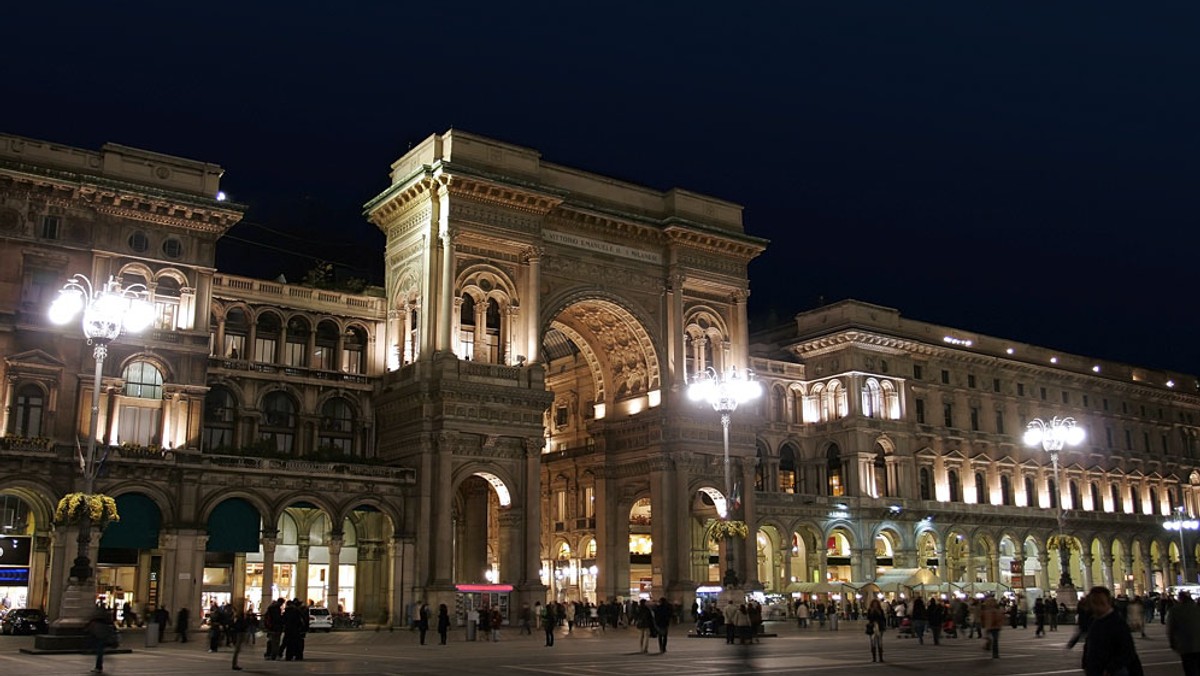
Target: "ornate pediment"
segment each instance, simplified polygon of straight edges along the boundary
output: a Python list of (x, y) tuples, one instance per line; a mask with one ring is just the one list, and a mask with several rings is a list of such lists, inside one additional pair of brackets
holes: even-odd
[(15, 354), (5, 358), (7, 369), (10, 374), (33, 373), (60, 373), (65, 367), (65, 363), (40, 349), (35, 349)]

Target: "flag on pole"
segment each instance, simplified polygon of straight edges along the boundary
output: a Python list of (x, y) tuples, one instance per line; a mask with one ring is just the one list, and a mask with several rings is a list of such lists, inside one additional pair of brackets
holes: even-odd
[(731, 500), (732, 510), (735, 511), (740, 510), (741, 506), (741, 497), (740, 482), (735, 482), (732, 491)]

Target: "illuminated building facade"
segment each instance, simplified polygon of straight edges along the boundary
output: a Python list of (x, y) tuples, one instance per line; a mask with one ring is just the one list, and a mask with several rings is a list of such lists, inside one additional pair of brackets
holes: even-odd
[[(73, 529), (51, 526), (54, 503), (80, 481), (75, 446), (88, 430), (93, 361), (77, 330), (49, 326), (45, 307), (73, 272), (147, 284), (158, 313), (155, 328), (114, 342), (103, 376), (98, 441), (106, 451), (97, 488), (117, 498), (123, 520), (96, 537), (101, 592), (108, 601), (196, 608), (215, 600), (292, 596), (399, 623), (416, 598), (461, 609), (463, 585), (508, 607), (535, 600), (666, 595), (688, 605), (699, 587), (718, 584), (727, 545), (747, 586), (782, 593), (840, 581), (860, 588), (895, 571), (926, 568), (956, 586), (1054, 588), (1061, 564), (1049, 547), (1058, 503), (1064, 507), (1068, 567), (1077, 585), (1108, 582), (1122, 590), (1160, 588), (1177, 573), (1180, 541), (1161, 525), (1180, 508), (1195, 516), (1200, 405), (1195, 378), (1077, 357), (901, 318), (895, 310), (849, 301), (801, 313), (793, 323), (749, 336), (747, 265), (767, 244), (743, 231), (740, 206), (678, 189), (663, 192), (545, 162), (531, 150), (456, 131), (430, 137), (392, 164), (390, 186), (366, 205), (365, 216), (385, 234), (384, 288), (356, 294), (218, 273), (214, 268), (216, 240), (241, 217), (242, 207), (218, 199), (220, 167), (112, 144), (96, 152), (0, 135), (0, 343), (5, 381), (0, 459), (0, 536), (20, 541), (0, 563), (0, 595), (56, 613), (74, 547)], [(733, 495), (725, 495), (720, 416), (684, 396), (688, 379), (699, 372), (754, 369), (766, 395), (733, 413), (730, 447)], [(1084, 446), (1062, 453), (1059, 487), (1042, 452), (1020, 443), (1028, 420), (1072, 415), (1088, 432)], [(743, 540), (711, 537), (720, 512), (736, 501), (753, 535)]]

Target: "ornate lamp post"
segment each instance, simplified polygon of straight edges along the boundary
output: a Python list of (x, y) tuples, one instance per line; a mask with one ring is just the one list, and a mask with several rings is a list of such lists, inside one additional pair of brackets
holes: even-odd
[(723, 431), (723, 455), (724, 483), (726, 504), (724, 513), (720, 515), (726, 526), (722, 529), (726, 550), (726, 586), (737, 586), (738, 580), (734, 565), (734, 548), (731, 541), (732, 525), (732, 479), (730, 469), (729, 444), (731, 415), (739, 405), (762, 396), (761, 383), (754, 379), (754, 373), (748, 369), (739, 373), (734, 366), (722, 374), (710, 367), (695, 375), (687, 387), (687, 395), (690, 400), (707, 402), (720, 414)]
[[(86, 454), (81, 460), (84, 506), (79, 515), (78, 555), (70, 571), (77, 584), (82, 585), (93, 578), (89, 555), (93, 518), (91, 509), (87, 509), (87, 501), (93, 494), (97, 468), (95, 453), (103, 363), (107, 355), (107, 346), (124, 332), (140, 332), (153, 321), (153, 307), (145, 299), (146, 287), (139, 283), (124, 288), (113, 276), (101, 287), (96, 288), (85, 275), (77, 274), (68, 280), (49, 308), (49, 317), (54, 323), (64, 325), (82, 313), (82, 330), (88, 344), (93, 345), (95, 365), (89, 435)], [(89, 607), (95, 599), (89, 599)]]
[(1061, 484), (1059, 475), (1058, 454), (1066, 446), (1077, 446), (1085, 439), (1084, 430), (1076, 425), (1076, 421), (1071, 417), (1060, 418), (1056, 416), (1048, 422), (1036, 417), (1027, 424), (1024, 441), (1027, 446), (1040, 447), (1050, 455), (1054, 472), (1055, 490), (1058, 494), (1054, 496), (1056, 506), (1057, 540), (1061, 570), (1060, 587), (1074, 588), (1068, 568), (1069, 560), (1069, 550), (1064, 533), (1064, 517), (1061, 502)]
[(1185, 530), (1195, 530), (1200, 529), (1200, 521), (1186, 519), (1186, 508), (1180, 505), (1176, 510), (1179, 515), (1178, 519), (1165, 522), (1163, 525), (1165, 529), (1178, 531), (1179, 535), (1181, 578), (1180, 584), (1189, 584), (1187, 569), (1187, 557), (1185, 548), (1184, 535)]

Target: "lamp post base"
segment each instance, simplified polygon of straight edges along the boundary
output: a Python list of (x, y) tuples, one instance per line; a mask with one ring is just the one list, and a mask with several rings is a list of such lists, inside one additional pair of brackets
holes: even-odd
[(82, 583), (76, 578), (72, 578), (63, 595), (58, 617), (50, 623), (48, 633), (35, 636), (33, 653), (68, 653), (92, 651), (91, 638), (86, 631), (87, 623), (96, 611), (96, 583), (94, 578), (89, 578)]

